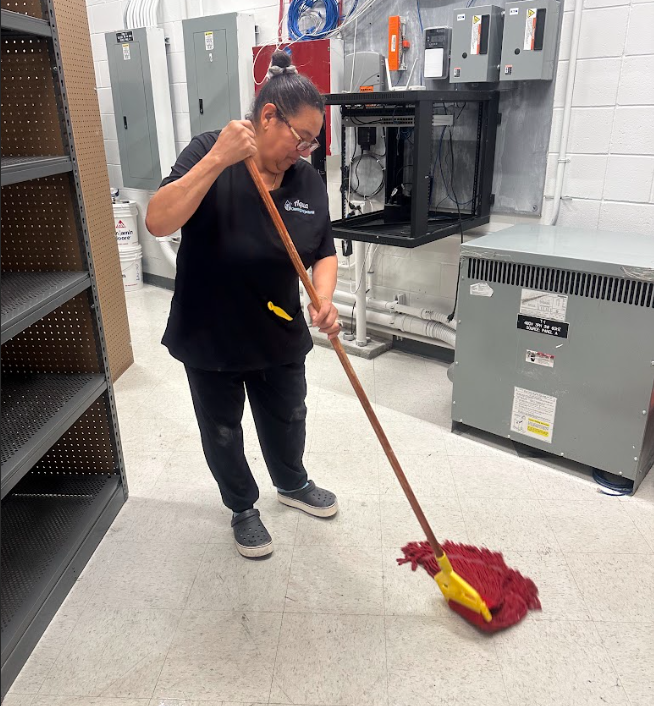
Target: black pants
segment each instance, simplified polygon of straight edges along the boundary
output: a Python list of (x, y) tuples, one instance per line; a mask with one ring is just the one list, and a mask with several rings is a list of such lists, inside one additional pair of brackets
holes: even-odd
[(253, 506), (259, 496), (259, 491), (245, 457), (241, 422), (244, 408), (246, 388), (264, 458), (274, 485), (285, 490), (300, 489), (307, 481), (307, 474), (303, 465), (306, 431), (306, 384), (304, 360), (300, 362), (260, 371), (238, 373), (205, 371), (186, 367), (190, 387), (206, 460), (218, 484), (224, 504), (234, 512), (240, 512)]

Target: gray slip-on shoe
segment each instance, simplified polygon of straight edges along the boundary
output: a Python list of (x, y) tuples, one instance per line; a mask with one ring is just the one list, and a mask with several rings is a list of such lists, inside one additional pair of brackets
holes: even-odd
[(272, 538), (263, 524), (260, 518), (260, 512), (256, 509), (249, 509), (234, 516), (231, 522), (237, 549), (242, 556), (249, 558), (257, 558), (269, 555), (273, 550)]
[(330, 517), (336, 514), (338, 510), (338, 502), (335, 494), (327, 490), (317, 487), (313, 481), (309, 481), (307, 486), (299, 490), (292, 492), (282, 492), (278, 491), (277, 497), (280, 502), (288, 506), (302, 510), (307, 513), (314, 516), (323, 518)]

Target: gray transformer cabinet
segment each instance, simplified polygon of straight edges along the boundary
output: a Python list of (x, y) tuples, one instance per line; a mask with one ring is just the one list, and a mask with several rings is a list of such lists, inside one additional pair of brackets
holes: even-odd
[(463, 245), (461, 253), (457, 339), (454, 374), (452, 416), (454, 421), (633, 480), (636, 489), (654, 462), (654, 242), (649, 235), (596, 231), (533, 225), (519, 225)]
[(164, 33), (160, 28), (149, 27), (109, 33), (105, 35), (108, 53), (109, 67), (124, 187), (151, 190), (157, 189), (163, 176), (167, 176), (176, 160), (172, 115)]
[(502, 8), (493, 4), (469, 8), (461, 8), (453, 10), (452, 27), (450, 69), (450, 83), (480, 83), (497, 82), (499, 78), (499, 67), (501, 55), (503, 25)]
[(508, 2), (505, 7), (504, 28), (500, 76), (500, 81), (539, 80), (551, 80), (554, 75), (554, 67), (560, 27), (560, 3), (556, 0), (538, 0), (534, 2), (522, 1)]
[(242, 119), (249, 109), (253, 97), (252, 48), (255, 44), (254, 16), (246, 13), (230, 13), (197, 18), (183, 21), (184, 42), (191, 129), (193, 135), (222, 128), (231, 120)]

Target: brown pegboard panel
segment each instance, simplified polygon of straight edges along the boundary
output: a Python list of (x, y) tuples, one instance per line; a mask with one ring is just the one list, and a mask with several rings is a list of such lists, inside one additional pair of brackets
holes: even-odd
[(111, 440), (110, 416), (105, 395), (97, 400), (48, 452), (31, 471), (30, 475), (43, 474), (63, 475), (69, 473), (114, 473), (118, 466)]
[(77, 160), (101, 308), (110, 368), (114, 381), (131, 365), (133, 359), (122, 278), (114, 227), (109, 184), (95, 80), (85, 0), (51, 0), (54, 11), (59, 48)]
[(0, 5), (2, 9), (19, 13), (42, 19), (46, 18), (44, 6), (41, 0), (1, 0)]
[(63, 126), (56, 98), (52, 56), (49, 49), (49, 40), (45, 38), (27, 37), (14, 37), (2, 35), (2, 54), (0, 67), (1, 73), (1, 148), (3, 157), (65, 155), (65, 150), (62, 135)]
[(89, 291), (85, 291), (78, 295), (44, 318), (35, 323), (13, 338), (2, 346), (2, 373), (95, 373), (104, 371), (97, 350)]
[(59, 175), (2, 187), (2, 272), (20, 272), (81, 271), (86, 269), (82, 255), (78, 223), (76, 219), (76, 198), (70, 175)]

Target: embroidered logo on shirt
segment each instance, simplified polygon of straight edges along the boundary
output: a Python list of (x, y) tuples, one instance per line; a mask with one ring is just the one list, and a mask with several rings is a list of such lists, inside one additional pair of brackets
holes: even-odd
[(308, 215), (314, 215), (316, 210), (310, 210), (308, 203), (305, 203), (299, 200), (292, 202), (290, 200), (286, 200), (284, 207), (286, 211), (289, 211), (301, 213)]

